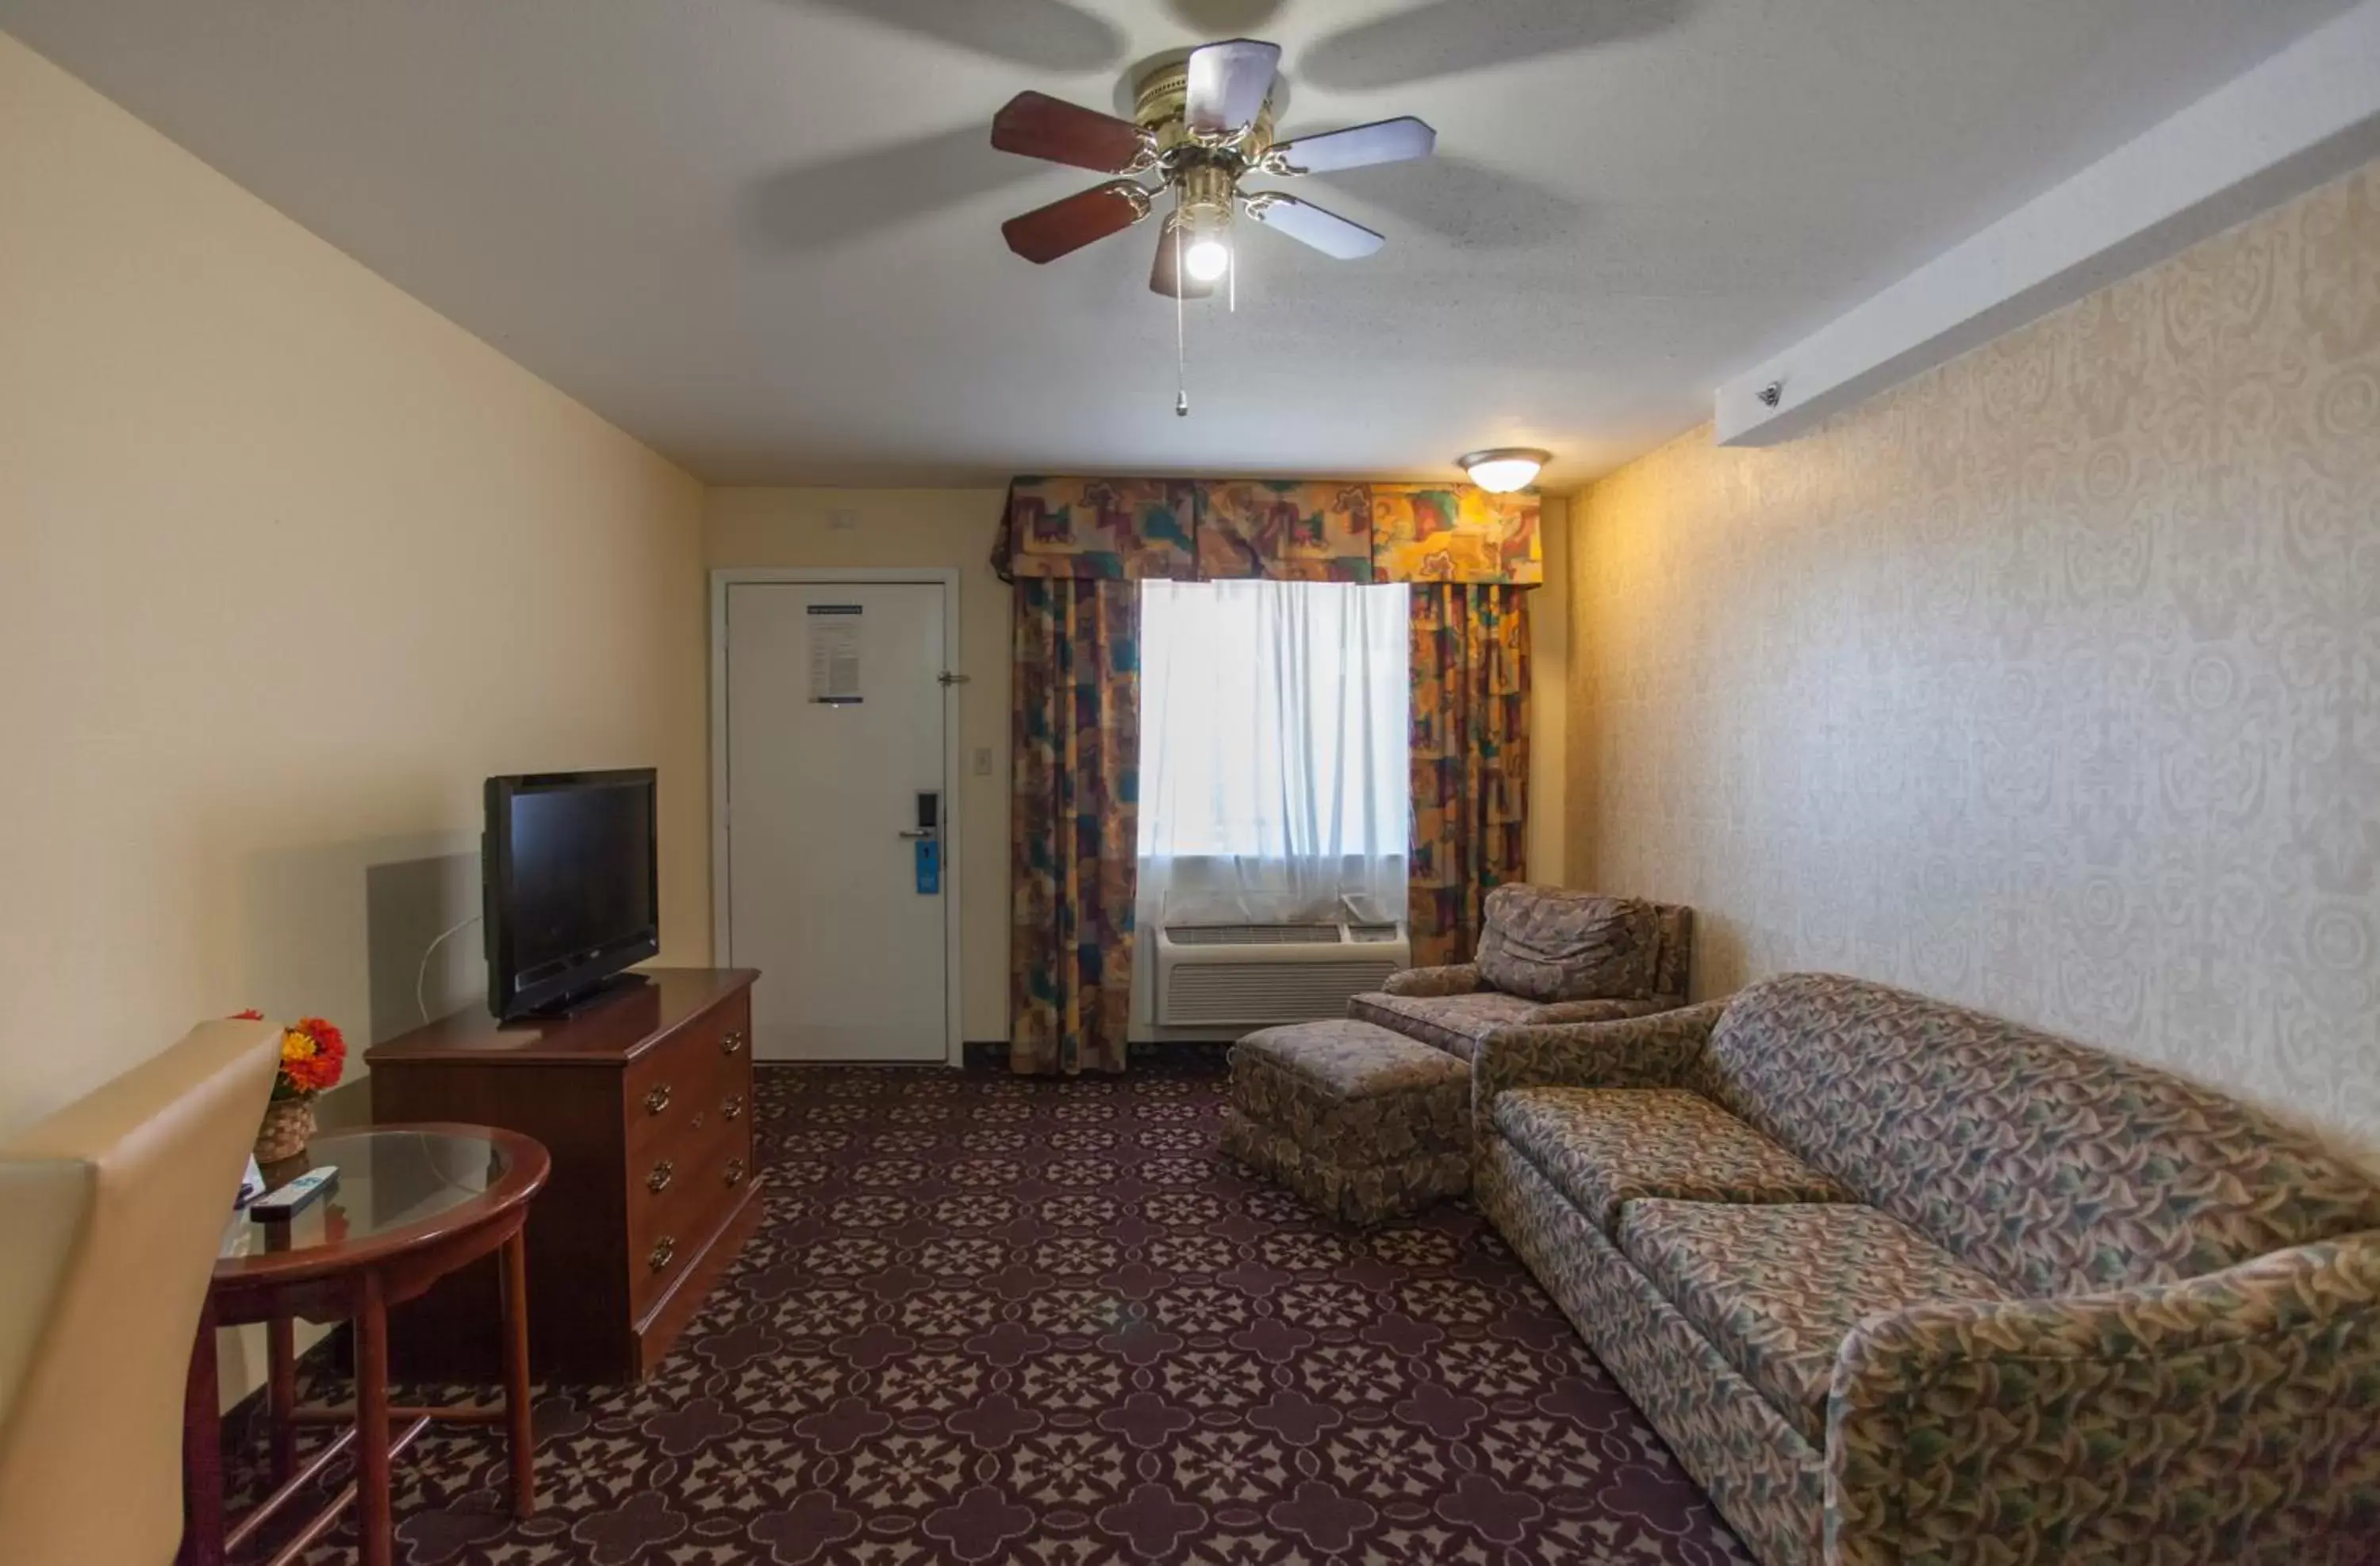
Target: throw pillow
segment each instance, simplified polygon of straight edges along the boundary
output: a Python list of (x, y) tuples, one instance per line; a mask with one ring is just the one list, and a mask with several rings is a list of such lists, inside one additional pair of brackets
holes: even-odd
[(1598, 999), (1644, 1000), (1652, 994), (1658, 931), (1657, 911), (1648, 902), (1514, 884), (1490, 892), (1485, 906), (1485, 924), (1475, 960), (1483, 978), (1496, 989), (1543, 1003)]

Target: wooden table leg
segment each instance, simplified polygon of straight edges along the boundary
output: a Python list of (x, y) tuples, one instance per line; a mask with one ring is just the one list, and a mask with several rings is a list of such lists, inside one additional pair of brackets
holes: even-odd
[(508, 1238), (502, 1248), (500, 1270), (504, 1342), (503, 1353), (513, 1511), (519, 1519), (531, 1515), (535, 1508), (533, 1411), (530, 1393), (524, 1225)]
[(184, 1535), (176, 1559), (179, 1566), (222, 1566), (225, 1559), (220, 1404), (215, 1311), (211, 1293), (202, 1305), (187, 1378), (183, 1428)]
[(296, 1470), (296, 1426), (291, 1416), (298, 1404), (294, 1323), (288, 1312), (276, 1309), (266, 1324), (269, 1365), (268, 1403), (271, 1447), (271, 1472), (275, 1486), (286, 1482)]
[(357, 1512), (359, 1558), (364, 1566), (392, 1566), (393, 1533), (386, 1309), (380, 1276), (368, 1269), (363, 1273), (355, 1329)]

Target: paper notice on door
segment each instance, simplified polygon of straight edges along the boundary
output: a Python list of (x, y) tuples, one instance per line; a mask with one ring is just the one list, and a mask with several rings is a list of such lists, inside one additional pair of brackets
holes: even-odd
[(856, 705), (863, 699), (861, 663), (861, 605), (812, 605), (808, 607), (809, 639), (809, 697), (815, 704)]

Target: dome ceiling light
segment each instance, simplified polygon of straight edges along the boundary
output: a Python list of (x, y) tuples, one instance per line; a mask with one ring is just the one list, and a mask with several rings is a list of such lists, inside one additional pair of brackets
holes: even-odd
[(1489, 492), (1507, 493), (1524, 490), (1535, 480), (1544, 465), (1551, 460), (1550, 453), (1538, 448), (1488, 448), (1464, 455), (1456, 461), (1477, 487)]

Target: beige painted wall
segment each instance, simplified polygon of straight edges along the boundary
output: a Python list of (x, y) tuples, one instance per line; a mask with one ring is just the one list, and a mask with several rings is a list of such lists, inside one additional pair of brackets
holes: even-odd
[[(704, 552), (708, 566), (797, 566), (826, 567), (954, 566), (961, 572), (961, 672), (972, 677), (962, 692), (961, 721), (965, 775), (957, 780), (962, 829), (963, 1025), (968, 1041), (994, 1041), (1007, 1038), (1010, 590), (990, 569), (990, 560), (1005, 499), (1003, 490), (727, 489), (710, 490), (705, 501)], [(1567, 505), (1552, 497), (1544, 510), (1548, 583), (1531, 598), (1534, 676), (1542, 698), (1533, 710), (1531, 864), (1542, 878), (1556, 879), (1564, 861), (1564, 703), (1568, 637), (1563, 571)], [(976, 775), (978, 751), (990, 751), (990, 775)]]
[(2380, 1165), (2380, 166), (2376, 164), (1882, 397), (1809, 438), (1773, 451), (1721, 451), (1698, 431), (1592, 488), (1573, 527), (1570, 852), (1574, 880), (1695, 904), (1702, 911), (1699, 991), (1715, 995), (1777, 970), (1828, 968), (1888, 979), (2068, 1033), (2258, 1098)]
[[(0, 1036), (0, 1133), (33, 1119), (173, 1041), (195, 1020), (256, 1003), (276, 1016), (319, 1011), (368, 1042), (375, 1018), (402, 1023), (421, 945), (440, 917), (473, 907), (480, 782), (490, 772), (647, 763), (662, 769), (664, 958), (707, 961), (709, 926), (698, 484), (691, 478), (231, 184), (8, 38), (0, 37), (0, 720), (11, 759), (0, 771), (0, 986), (12, 999)], [(478, 937), (467, 932), (434, 993), (459, 1005)]]

